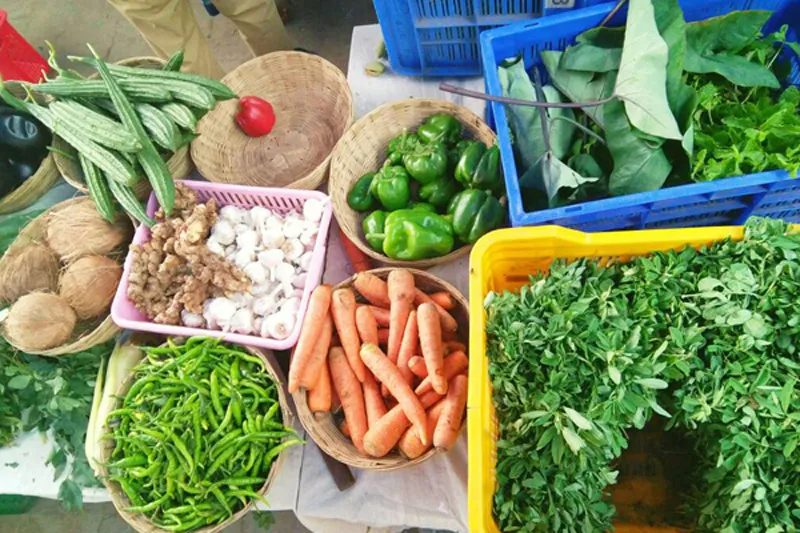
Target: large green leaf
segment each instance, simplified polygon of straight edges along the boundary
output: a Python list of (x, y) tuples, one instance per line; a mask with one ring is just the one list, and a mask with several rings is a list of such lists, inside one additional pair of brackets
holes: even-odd
[(777, 89), (781, 84), (770, 69), (763, 65), (752, 62), (736, 54), (759, 37), (761, 29), (771, 16), (769, 11), (735, 11), (726, 15), (688, 24), (686, 28), (687, 47), (684, 65), (686, 71), (694, 73), (717, 73), (736, 85), (748, 87), (764, 86)]
[(526, 172), (520, 180), (520, 185), (524, 188), (535, 188), (546, 194), (549, 207), (556, 207), (570, 203), (570, 200), (583, 185), (597, 182), (601, 177), (584, 177), (557, 158), (548, 151), (537, 164)]
[(625, 110), (632, 124), (645, 133), (659, 137), (678, 140), (683, 138), (668, 101), (666, 88), (669, 47), (659, 33), (655, 18), (652, 0), (631, 0), (627, 22), (621, 63), (614, 93), (624, 101)]
[[(571, 101), (576, 102), (588, 102), (601, 100), (610, 96), (613, 92), (616, 77), (614, 72), (600, 73), (593, 73), (569, 70), (559, 67), (563, 52), (543, 51), (541, 55), (543, 63), (548, 71), (553, 85)], [(583, 107), (582, 109), (587, 115), (600, 126), (603, 127), (603, 111), (602, 106)]]
[(623, 104), (617, 100), (604, 105), (606, 141), (614, 162), (614, 169), (609, 179), (609, 191), (611, 195), (618, 196), (660, 189), (669, 175), (672, 167), (662, 147), (655, 146), (638, 136), (628, 120)]
[[(544, 140), (541, 122), (541, 114), (538, 108), (527, 106), (506, 105), (510, 126), (514, 134), (516, 151), (524, 172), (537, 164), (547, 150)], [(498, 69), (502, 91), (504, 96), (530, 101), (538, 101), (535, 89), (520, 59), (513, 62), (504, 62)], [(547, 114), (550, 120), (549, 126), (551, 149), (556, 157), (563, 158), (570, 149), (575, 127), (570, 121), (574, 121), (574, 113), (571, 109), (549, 108)], [(561, 96), (553, 86), (543, 86), (546, 101), (562, 101)], [(551, 120), (555, 117), (562, 117), (568, 120)]]
[(567, 48), (561, 60), (561, 67), (570, 70), (575, 70), (591, 72), (605, 72), (613, 70), (618, 70), (621, 60), (624, 37), (624, 28), (616, 28), (598, 27), (587, 31), (579, 35), (576, 40), (577, 44)]

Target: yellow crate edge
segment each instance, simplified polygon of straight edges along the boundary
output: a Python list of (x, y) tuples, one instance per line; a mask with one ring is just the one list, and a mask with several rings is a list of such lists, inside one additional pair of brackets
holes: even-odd
[[(469, 286), (470, 320), (469, 359), (470, 363), (467, 416), (469, 446), (468, 455), (468, 516), (469, 530), (473, 533), (501, 533), (493, 519), (492, 503), (495, 486), (492, 457), (495, 451), (496, 427), (492, 425), (493, 409), (485, 348), (486, 344), (484, 302), (491, 273), (491, 262), (487, 256), (493, 248), (505, 244), (515, 244), (518, 251), (524, 251), (531, 243), (552, 244), (557, 242), (569, 245), (570, 250), (586, 251), (582, 254), (570, 254), (574, 257), (590, 257), (607, 256), (602, 251), (612, 247), (615, 255), (638, 255), (688, 246), (699, 247), (728, 237), (740, 241), (744, 233), (743, 227), (737, 226), (596, 233), (585, 233), (555, 226), (528, 227), (494, 231), (482, 237), (474, 246), (470, 256)], [(629, 249), (620, 253), (620, 248)]]

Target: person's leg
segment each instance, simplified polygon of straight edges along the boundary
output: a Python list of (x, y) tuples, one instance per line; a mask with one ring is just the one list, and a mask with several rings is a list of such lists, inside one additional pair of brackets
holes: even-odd
[(136, 27), (153, 50), (160, 57), (164, 59), (183, 47), (185, 56), (183, 69), (217, 79), (222, 77), (224, 73), (214, 57), (205, 38), (199, 28), (188, 0), (107, 0), (115, 7)]
[(290, 50), (294, 48), (294, 44), (283, 24), (275, 4), (275, 0), (214, 0), (215, 5), (221, 13), (234, 22), (249, 48), (257, 56), (280, 50)]

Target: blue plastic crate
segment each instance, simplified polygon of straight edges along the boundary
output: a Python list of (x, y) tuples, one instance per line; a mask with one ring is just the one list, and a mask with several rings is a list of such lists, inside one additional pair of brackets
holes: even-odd
[[(513, 227), (554, 224), (590, 232), (627, 229), (664, 228), (740, 224), (749, 216), (767, 216), (800, 223), (800, 180), (795, 180), (782, 170), (667, 188), (661, 190), (599, 200), (559, 208), (528, 212), (524, 210), (505, 105), (492, 102), (491, 113), (496, 126), (507, 190), (510, 222)], [(502, 60), (522, 53), (527, 68), (540, 65), (539, 51), (544, 50), (564, 50), (581, 33), (596, 26), (608, 15), (614, 4), (605, 4), (526, 23), (516, 24), (482, 33), (481, 44), (487, 93), (500, 96), (502, 92), (496, 68)], [(800, 2), (792, 0), (680, 0), (685, 19), (690, 22), (724, 14), (734, 10), (763, 9), (776, 12), (768, 23), (766, 31), (774, 31), (784, 24), (789, 24), (788, 38), (797, 42), (800, 31)], [(792, 57), (792, 71), (788, 82), (800, 86), (800, 66), (796, 57)], [(627, 12), (623, 8), (610, 22), (610, 26), (623, 26)], [(548, 79), (546, 69), (540, 68), (544, 80)]]
[(481, 71), (479, 36), (482, 31), (516, 22), (526, 21), (575, 9), (596, 5), (611, 0), (373, 0), (380, 24), (391, 64), (395, 72), (405, 75), (440, 76), (457, 76), (480, 75)]

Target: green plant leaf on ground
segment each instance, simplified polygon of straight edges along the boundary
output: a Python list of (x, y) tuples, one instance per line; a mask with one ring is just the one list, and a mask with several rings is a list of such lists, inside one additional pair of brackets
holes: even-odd
[(735, 11), (726, 15), (688, 24), (686, 30), (687, 48), (684, 69), (688, 72), (701, 74), (714, 73), (721, 75), (732, 83), (745, 87), (756, 87), (763, 86), (777, 89), (781, 86), (775, 75), (764, 65), (753, 62), (737, 54), (755, 40), (771, 15), (769, 11)]
[(658, 33), (652, 0), (630, 0), (623, 52), (614, 92), (624, 103), (625, 110), (632, 125), (645, 133), (667, 139), (681, 140), (683, 136), (669, 106), (666, 89), (669, 48), (664, 40)]

